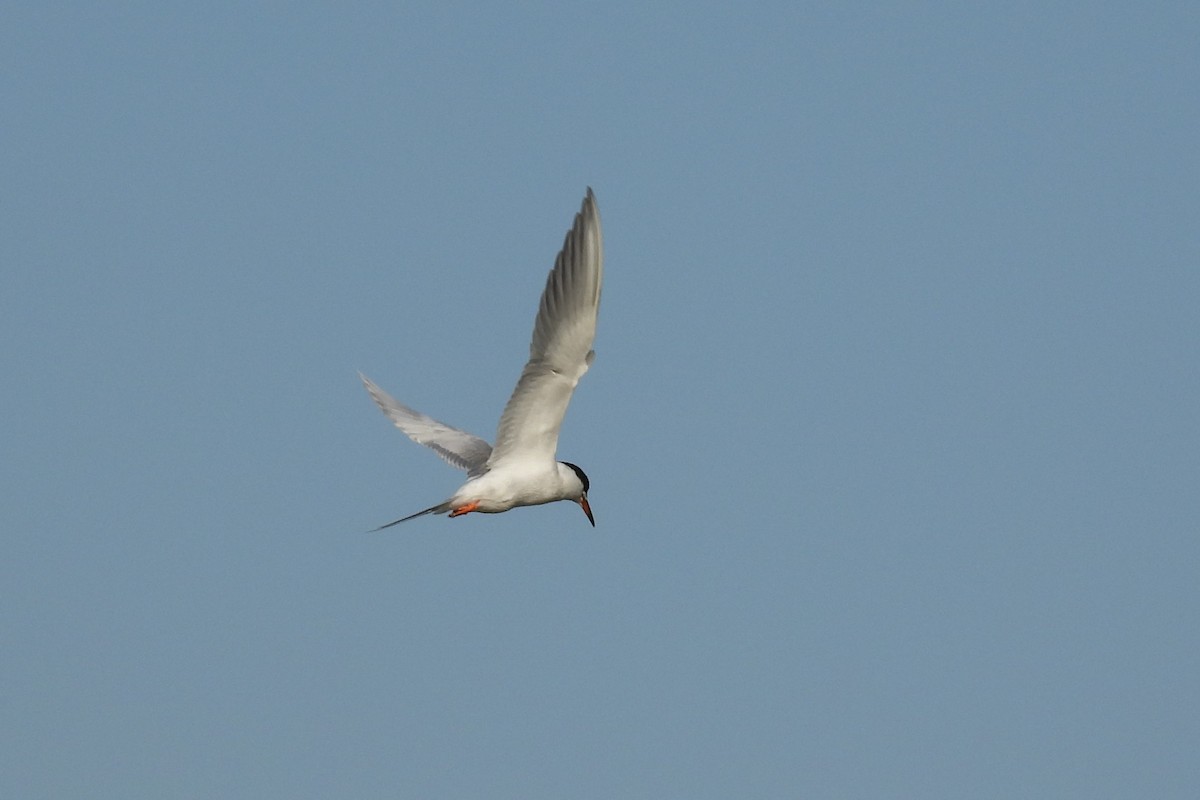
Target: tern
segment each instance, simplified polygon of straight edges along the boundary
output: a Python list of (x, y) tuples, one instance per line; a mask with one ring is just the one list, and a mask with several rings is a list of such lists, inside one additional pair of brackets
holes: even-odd
[(588, 500), (589, 478), (576, 464), (556, 460), (557, 441), (564, 416), (577, 384), (593, 362), (595, 334), (603, 273), (603, 252), (601, 224), (593, 191), (589, 188), (546, 281), (535, 320), (529, 358), (500, 418), (494, 447), (484, 439), (438, 421), (395, 400), (364, 375), (359, 375), (370, 395), (393, 424), (413, 440), (432, 449), (448, 463), (467, 472), (469, 478), (448, 500), (374, 529), (381, 530), (424, 515), (449, 513), (454, 518), (473, 512), (500, 513), (514, 508), (567, 500), (578, 503), (594, 528), (594, 519)]

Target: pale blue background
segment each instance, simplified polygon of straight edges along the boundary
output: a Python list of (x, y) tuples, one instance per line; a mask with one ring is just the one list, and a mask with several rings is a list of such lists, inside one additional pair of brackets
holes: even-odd
[[(759, 797), (1194, 798), (1200, 793), (1200, 9), (1195, 3), (730, 4), (583, 4), (12, 4), (1, 10), (0, 539), (0, 795), (7, 798)], [(559, 453), (589, 471), (597, 529), (571, 504), (363, 531), (444, 499), (462, 477), (390, 427), (357, 382), (359, 368), (407, 403), (488, 437), (525, 357), (538, 293), (587, 184), (596, 188), (606, 231), (607, 269), (596, 361), (570, 409)]]

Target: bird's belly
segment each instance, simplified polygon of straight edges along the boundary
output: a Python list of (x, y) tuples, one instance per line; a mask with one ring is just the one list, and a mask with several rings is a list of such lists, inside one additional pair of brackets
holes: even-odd
[(499, 480), (489, 480), (492, 476), (488, 474), (467, 483), (457, 492), (451, 501), (452, 505), (472, 503), (478, 503), (476, 511), (484, 513), (500, 513), (516, 507), (545, 504), (559, 499), (557, 488), (547, 481), (533, 479), (525, 481)]

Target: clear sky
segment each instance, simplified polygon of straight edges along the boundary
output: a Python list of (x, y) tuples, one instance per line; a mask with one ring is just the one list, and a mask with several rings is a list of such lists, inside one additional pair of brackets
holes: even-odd
[[(0, 375), (0, 797), (261, 798), (1197, 797), (1200, 775), (1200, 18), (1196, 3), (817, 4), (637, 3), (92, 4), (9, 2), (0, 11)], [(543, 279), (589, 184), (603, 213), (607, 263), (595, 362), (571, 405), (558, 452), (589, 472), (595, 530), (572, 503), (460, 519), (424, 518), (376, 535), (364, 531), (447, 498), (464, 477), (388, 425), (355, 377), (361, 369), (403, 402), (488, 438), (523, 363)]]

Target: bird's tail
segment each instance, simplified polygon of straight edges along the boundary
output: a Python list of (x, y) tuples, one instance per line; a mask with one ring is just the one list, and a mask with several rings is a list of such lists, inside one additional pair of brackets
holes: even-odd
[(377, 532), (416, 518), (430, 514), (443, 514), (448, 512), (451, 507), (450, 503), (447, 501), (405, 517), (386, 524), (374, 529), (369, 532)]

